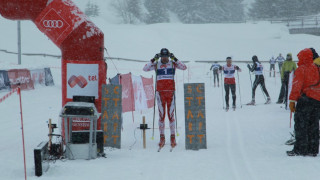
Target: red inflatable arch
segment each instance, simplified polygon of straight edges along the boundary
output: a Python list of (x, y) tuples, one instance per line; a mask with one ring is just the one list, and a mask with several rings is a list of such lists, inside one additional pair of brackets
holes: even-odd
[[(0, 0), (0, 15), (8, 19), (15, 20), (30, 20), (34, 22), (39, 29), (41, 31), (45, 34), (61, 49), (62, 55), (62, 106), (72, 100), (72, 96), (77, 95), (96, 96), (96, 106), (99, 112), (101, 112), (101, 86), (106, 82), (106, 65), (104, 62), (104, 35), (101, 30), (92, 23), (87, 18), (71, 0)], [(100, 130), (100, 122), (99, 125)]]

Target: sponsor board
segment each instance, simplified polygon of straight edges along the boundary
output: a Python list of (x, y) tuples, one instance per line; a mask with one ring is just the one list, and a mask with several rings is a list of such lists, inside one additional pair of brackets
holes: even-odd
[(99, 75), (99, 64), (79, 64), (67, 63), (67, 75), (66, 79), (67, 83), (67, 98), (72, 100), (73, 96), (95, 96), (96, 100), (98, 97), (98, 93), (99, 81), (98, 83)]

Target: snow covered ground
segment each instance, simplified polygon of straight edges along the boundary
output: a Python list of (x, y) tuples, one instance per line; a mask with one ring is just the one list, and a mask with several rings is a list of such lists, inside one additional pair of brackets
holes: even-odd
[[(250, 77), (245, 64), (235, 62), (239, 60), (250, 60), (253, 54), (264, 60), (268, 60), (272, 55), (276, 56), (280, 52), (284, 55), (288, 52), (292, 52), (294, 57), (302, 48), (313, 47), (320, 51), (319, 37), (307, 35), (289, 35), (287, 28), (283, 25), (272, 25), (267, 22), (240, 24), (212, 24), (202, 25), (166, 24), (144, 25), (123, 25), (112, 23), (102, 18), (92, 20), (105, 32), (105, 44), (111, 56), (127, 58), (148, 60), (163, 47), (169, 48), (179, 59), (188, 61), (201, 60), (223, 60), (228, 56), (233, 56), (235, 64), (239, 65), (243, 70), (239, 74), (241, 97), (237, 88), (237, 111), (225, 112), (222, 108), (222, 88), (213, 88), (212, 77), (209, 64), (189, 62), (187, 71), (177, 71), (177, 109), (179, 137), (177, 147), (171, 154), (166, 146), (160, 153), (156, 152), (159, 139), (157, 129), (155, 139), (151, 141), (152, 131), (147, 131), (147, 150), (142, 149), (142, 140), (140, 131), (135, 132), (144, 114), (150, 127), (152, 124), (153, 109), (147, 111), (134, 113), (135, 120), (133, 124), (131, 113), (124, 113), (124, 128), (122, 136), (122, 150), (106, 149), (107, 158), (100, 158), (93, 160), (77, 160), (51, 163), (49, 171), (39, 178), (34, 175), (33, 149), (42, 141), (47, 139), (47, 120), (52, 117), (54, 123), (58, 122), (58, 115), (61, 108), (61, 60), (47, 57), (31, 57), (23, 56), (22, 65), (17, 65), (17, 56), (0, 52), (0, 69), (50, 67), (54, 76), (55, 86), (51, 87), (41, 87), (34, 90), (22, 92), (27, 168), (28, 179), (58, 180), (65, 179), (71, 180), (94, 179), (155, 179), (176, 179), (271, 180), (299, 180), (304, 179), (315, 180), (320, 178), (320, 157), (287, 157), (284, 151), (293, 149), (283, 143), (290, 138), (289, 117), (289, 111), (285, 110), (275, 103), (278, 97), (280, 88), (280, 78), (270, 78), (265, 71), (266, 85), (273, 103), (269, 105), (264, 105), (264, 98), (258, 86), (256, 96), (257, 106), (249, 106), (243, 105), (251, 100), (251, 92)], [(19, 97), (15, 94), (0, 104), (0, 179), (24, 179), (19, 103)], [(201, 82), (205, 83), (206, 94), (207, 141), (208, 149), (197, 151), (185, 151), (183, 83)], [(22, 26), (22, 36), (23, 52), (36, 53), (60, 54), (59, 49), (29, 21), (23, 21)], [(16, 52), (16, 22), (7, 20), (0, 17), (0, 48)], [(112, 77), (117, 73), (115, 65), (120, 73), (129, 73), (150, 77), (153, 73), (141, 71), (144, 63), (121, 61), (114, 60), (114, 65), (109, 61), (108, 77)], [(0, 97), (4, 96), (8, 92), (0, 92)], [(269, 70), (269, 65), (265, 63), (265, 69)], [(137, 143), (132, 147), (136, 136)], [(166, 133), (168, 138), (169, 132), (167, 128)]]

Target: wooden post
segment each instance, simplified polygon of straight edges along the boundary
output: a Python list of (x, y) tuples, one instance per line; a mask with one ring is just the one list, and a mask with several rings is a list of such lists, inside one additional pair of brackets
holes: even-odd
[[(146, 149), (146, 129), (143, 129), (143, 148)], [(145, 116), (143, 116), (143, 122), (141, 123), (145, 124)]]

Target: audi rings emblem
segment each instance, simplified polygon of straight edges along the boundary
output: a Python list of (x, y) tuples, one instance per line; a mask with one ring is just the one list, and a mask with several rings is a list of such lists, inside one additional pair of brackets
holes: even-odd
[(44, 27), (49, 28), (62, 28), (64, 24), (63, 21), (59, 20), (44, 20), (43, 23)]

